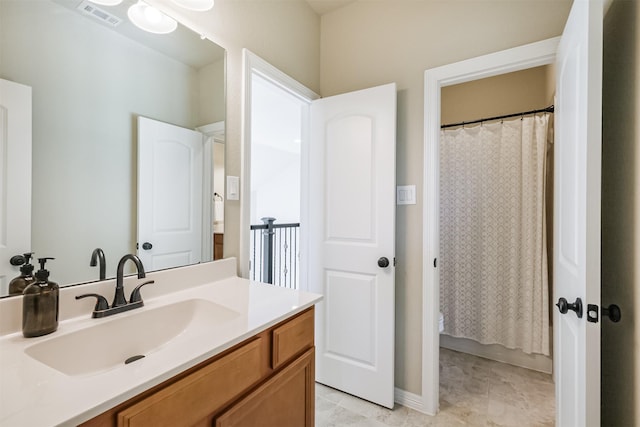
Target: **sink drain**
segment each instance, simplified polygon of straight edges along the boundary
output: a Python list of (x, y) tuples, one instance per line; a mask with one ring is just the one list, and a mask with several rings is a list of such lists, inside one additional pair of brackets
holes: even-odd
[(127, 364), (134, 362), (145, 357), (144, 355), (134, 355), (136, 356), (132, 356), (126, 359), (124, 363)]

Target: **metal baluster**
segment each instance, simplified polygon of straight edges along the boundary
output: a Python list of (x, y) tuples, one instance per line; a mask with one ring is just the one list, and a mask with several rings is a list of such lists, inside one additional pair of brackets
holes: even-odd
[(299, 260), (298, 255), (298, 251), (297, 246), (298, 248), (297, 233), (297, 228), (292, 230), (293, 236), (293, 251), (292, 269), (293, 289), (298, 289), (298, 268), (297, 268)]
[(279, 285), (282, 286), (282, 229), (278, 229), (279, 240), (278, 263), (278, 267)]
[[(289, 265), (292, 266), (293, 264), (291, 256), (291, 239), (292, 229), (294, 228), (290, 228), (287, 230), (288, 236), (288, 241), (287, 248), (289, 251), (288, 260), (289, 258)], [(288, 274), (289, 278), (288, 288), (292, 288), (292, 277), (290, 273), (289, 275)], [(289, 271), (286, 272), (289, 273)]]
[(256, 266), (258, 281), (262, 282), (263, 280), (263, 265), (264, 261), (263, 254), (263, 238), (264, 240), (263, 234), (262, 234), (264, 230), (261, 229), (259, 233), (259, 238), (258, 255), (257, 260), (259, 263), (259, 267), (257, 264)]
[(256, 241), (256, 230), (252, 230), (252, 237), (251, 235), (253, 242), (253, 249), (252, 247), (253, 256), (250, 262), (251, 276), (252, 280), (255, 280), (256, 257), (256, 249), (255, 245)]

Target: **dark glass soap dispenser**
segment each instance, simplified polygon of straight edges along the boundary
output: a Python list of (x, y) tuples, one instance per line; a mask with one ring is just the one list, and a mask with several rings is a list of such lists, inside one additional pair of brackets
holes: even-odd
[(26, 253), (21, 257), (19, 256), (15, 258), (22, 258), (24, 264), (20, 268), (21, 275), (15, 278), (10, 282), (9, 287), (9, 296), (18, 295), (22, 295), (25, 288), (36, 281), (36, 279), (33, 275), (34, 266), (30, 262), (33, 253)]
[(58, 284), (49, 280), (49, 272), (45, 268), (46, 261), (55, 258), (39, 258), (40, 270), (36, 272), (36, 281), (25, 288), (23, 295), (23, 314), (22, 329), (24, 337), (36, 337), (48, 334), (54, 332), (58, 326), (59, 304), (59, 288)]

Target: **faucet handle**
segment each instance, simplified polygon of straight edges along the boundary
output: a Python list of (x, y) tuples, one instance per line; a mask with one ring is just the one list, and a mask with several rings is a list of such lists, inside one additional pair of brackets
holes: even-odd
[(110, 309), (107, 301), (106, 298), (98, 294), (92, 293), (89, 294), (85, 294), (76, 296), (75, 299), (77, 300), (88, 297), (96, 297), (97, 299), (96, 304), (94, 308), (94, 312)]
[(154, 280), (149, 280), (135, 287), (131, 294), (129, 304), (133, 303), (142, 302), (141, 293), (140, 295), (140, 290), (143, 286), (154, 283)]

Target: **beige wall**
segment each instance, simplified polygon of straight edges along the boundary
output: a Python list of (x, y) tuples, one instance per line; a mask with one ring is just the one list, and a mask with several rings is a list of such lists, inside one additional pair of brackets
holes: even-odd
[(442, 88), (441, 95), (441, 120), (442, 124), (454, 123), (544, 108), (550, 105), (548, 101), (547, 90), (549, 74), (547, 70), (551, 66), (543, 66)]
[[(319, 92), (320, 84), (319, 74), (320, 18), (303, 0), (216, 0), (215, 5), (209, 12), (189, 12), (172, 5), (167, 0), (148, 0), (153, 4), (209, 38), (227, 50), (226, 74), (227, 78), (226, 145), (226, 165), (227, 175), (241, 176), (242, 64), (242, 49), (247, 48), (267, 61), (314, 91)], [(240, 202), (227, 200), (225, 204), (225, 224), (224, 257), (239, 256)]]
[(602, 319), (602, 426), (640, 426), (640, 331), (638, 314), (640, 305), (640, 119), (640, 29), (640, 7), (637, 1), (615, 0), (605, 18), (604, 25), (603, 116), (602, 223), (602, 305), (618, 304), (622, 312), (621, 323), (614, 324), (606, 319)]
[[(215, 122), (224, 121), (225, 117), (225, 99), (224, 95), (225, 91), (225, 59), (223, 58), (198, 70), (198, 91), (196, 95), (198, 99), (197, 122), (198, 126), (214, 123)], [(220, 94), (218, 97), (212, 94)]]
[(422, 244), (422, 221), (423, 207), (421, 201), (423, 172), (423, 72), (430, 68), (488, 53), (556, 36), (561, 33), (570, 9), (571, 1), (462, 1), (369, 0), (356, 2), (323, 16), (321, 20), (321, 96), (327, 96), (396, 81), (398, 88), (397, 185), (417, 184), (418, 204), (397, 207), (396, 252), (398, 263), (396, 270), (396, 386), (412, 393), (421, 394)]

